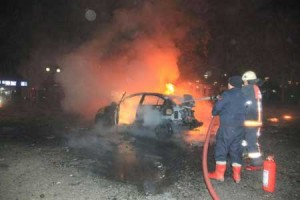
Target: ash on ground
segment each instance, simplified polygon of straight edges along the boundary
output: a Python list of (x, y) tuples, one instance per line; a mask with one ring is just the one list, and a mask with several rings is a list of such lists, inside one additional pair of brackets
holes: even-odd
[[(202, 173), (202, 146), (184, 144), (172, 141), (163, 142), (152, 138), (134, 137), (126, 132), (121, 134), (117, 131), (101, 129), (78, 123), (79, 118), (58, 112), (53, 113), (37, 112), (30, 114), (25, 110), (8, 115), (9, 110), (1, 110), (0, 153), (0, 199), (12, 200), (41, 199), (144, 199), (150, 200), (201, 199), (211, 199), (206, 187)], [(299, 107), (270, 107), (265, 109), (265, 122), (260, 140), (265, 157), (270, 154), (274, 154), (277, 164), (276, 192), (272, 193), (262, 191), (262, 171), (249, 172), (244, 170), (240, 184), (235, 184), (232, 179), (230, 169), (226, 171), (225, 183), (211, 181), (221, 199), (299, 199), (300, 191), (299, 185), (300, 179), (300, 157), (298, 153), (300, 149), (299, 131), (300, 127)], [(209, 170), (214, 170), (213, 149), (213, 141), (209, 151), (208, 159)], [(277, 117), (279, 122), (272, 122), (267, 119)], [(285, 114), (292, 115), (291, 119), (284, 119)]]

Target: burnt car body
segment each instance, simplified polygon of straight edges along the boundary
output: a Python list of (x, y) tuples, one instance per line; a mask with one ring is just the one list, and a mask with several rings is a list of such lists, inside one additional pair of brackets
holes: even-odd
[(170, 137), (176, 132), (184, 130), (191, 130), (204, 124), (195, 118), (193, 108), (195, 105), (195, 101), (191, 95), (183, 95), (183, 97), (174, 96), (157, 93), (137, 93), (126, 96), (124, 95), (118, 104), (114, 102), (109, 105), (99, 109), (95, 117), (95, 122), (100, 123), (104, 126), (124, 125), (126, 126), (144, 128), (154, 131), (157, 137), (161, 139), (165, 139)]

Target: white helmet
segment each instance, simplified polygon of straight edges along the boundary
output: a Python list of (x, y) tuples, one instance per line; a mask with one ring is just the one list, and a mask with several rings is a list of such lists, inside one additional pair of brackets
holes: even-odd
[(246, 72), (242, 75), (242, 79), (243, 81), (248, 80), (246, 81), (251, 80), (256, 80), (257, 78), (256, 74), (252, 71), (248, 71)]

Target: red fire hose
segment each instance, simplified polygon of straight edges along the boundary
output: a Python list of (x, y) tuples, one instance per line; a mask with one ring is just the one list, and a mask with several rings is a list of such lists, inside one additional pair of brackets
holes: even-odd
[(215, 191), (212, 185), (208, 176), (207, 158), (208, 149), (210, 137), (212, 127), (213, 127), (215, 119), (215, 117), (212, 117), (210, 124), (207, 131), (206, 138), (203, 149), (202, 162), (203, 174), (207, 188), (213, 200), (218, 200), (220, 199), (216, 192)]

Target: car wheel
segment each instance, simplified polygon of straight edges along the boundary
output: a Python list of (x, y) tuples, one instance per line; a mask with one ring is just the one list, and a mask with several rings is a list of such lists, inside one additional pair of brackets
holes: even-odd
[(166, 123), (158, 125), (155, 129), (155, 133), (158, 139), (163, 140), (165, 140), (171, 137), (173, 133), (173, 131), (172, 127), (170, 123)]

